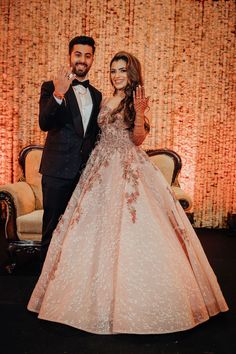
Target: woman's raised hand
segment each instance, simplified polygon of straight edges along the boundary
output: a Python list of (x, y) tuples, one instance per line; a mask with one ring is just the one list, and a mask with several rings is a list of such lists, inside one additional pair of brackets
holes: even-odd
[(149, 97), (145, 97), (145, 90), (143, 86), (138, 86), (133, 92), (134, 107), (136, 112), (136, 115), (144, 116), (144, 113), (148, 107)]

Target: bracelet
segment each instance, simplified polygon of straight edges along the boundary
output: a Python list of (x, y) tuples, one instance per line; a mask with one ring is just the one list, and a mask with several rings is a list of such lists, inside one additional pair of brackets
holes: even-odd
[(53, 94), (56, 98), (63, 100), (64, 98), (64, 94), (60, 93), (56, 91), (54, 91)]
[(144, 125), (138, 125), (134, 124), (134, 127), (141, 128), (142, 127), (143, 129)]

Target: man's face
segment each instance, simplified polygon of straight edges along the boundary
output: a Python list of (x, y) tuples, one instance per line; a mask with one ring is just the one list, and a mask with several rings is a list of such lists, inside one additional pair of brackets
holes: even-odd
[(84, 79), (87, 74), (89, 71), (93, 62), (94, 57), (93, 53), (93, 49), (91, 46), (87, 45), (79, 44), (73, 45), (73, 49), (70, 56), (70, 65), (72, 68), (72, 72), (80, 79)]

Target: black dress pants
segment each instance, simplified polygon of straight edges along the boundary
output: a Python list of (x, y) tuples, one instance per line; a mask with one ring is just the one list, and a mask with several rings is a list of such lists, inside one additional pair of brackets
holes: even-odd
[(56, 227), (58, 223), (60, 217), (64, 212), (74, 190), (79, 180), (80, 174), (73, 180), (62, 179), (44, 175), (42, 177), (43, 206), (44, 211), (43, 218), (42, 236), (40, 258), (41, 262), (41, 266), (43, 265), (52, 236), (52, 234)]

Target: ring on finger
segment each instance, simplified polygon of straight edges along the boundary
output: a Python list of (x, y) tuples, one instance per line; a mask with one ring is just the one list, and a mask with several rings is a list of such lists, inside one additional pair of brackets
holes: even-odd
[(69, 81), (74, 75), (71, 73), (70, 74), (69, 73), (67, 77)]

